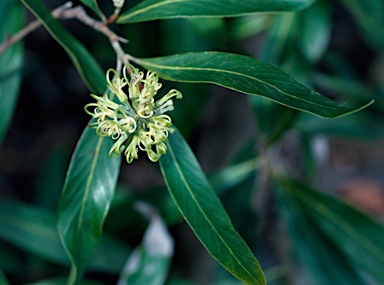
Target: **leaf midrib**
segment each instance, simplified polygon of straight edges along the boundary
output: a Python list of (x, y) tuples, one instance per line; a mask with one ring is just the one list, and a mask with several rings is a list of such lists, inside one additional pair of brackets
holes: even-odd
[[(230, 253), (234, 258), (236, 261), (250, 277), (258, 283), (259, 283), (257, 279), (254, 278), (252, 274), (248, 271), (233, 253), (231, 249), (225, 241), (217, 231), (210, 220), (201, 207), (199, 202), (197, 200), (184, 176), (182, 171), (176, 158), (172, 147), (169, 143), (167, 143), (168, 149), (170, 153), (174, 162), (174, 164), (188, 191), (193, 200), (204, 217), (215, 233), (226, 247)], [(183, 212), (180, 208), (179, 209)]]
[(359, 241), (363, 248), (364, 248), (374, 256), (378, 259), (382, 261), (384, 265), (384, 255), (377, 255), (374, 253), (378, 252), (382, 252), (382, 250), (376, 246), (368, 239), (362, 238), (358, 231), (354, 230), (354, 228), (350, 226), (341, 219), (332, 211), (328, 208), (324, 206), (320, 205), (313, 204), (310, 199), (305, 197), (300, 197), (309, 204), (312, 204), (314, 209), (321, 215), (330, 221), (337, 224), (340, 228), (344, 229), (346, 233), (347, 233), (351, 236), (356, 238), (357, 241)]
[(174, 2), (175, 3), (179, 2), (183, 2), (186, 0), (172, 0), (170, 1), (166, 1), (158, 3), (153, 4), (137, 10), (130, 13), (125, 16), (121, 17), (119, 20), (120, 23), (122, 19), (126, 21), (126, 20), (132, 18), (136, 15), (152, 9), (157, 8), (164, 5)]
[[(243, 73), (236, 72), (222, 69), (209, 68), (189, 67), (184, 67), (168, 66), (156, 64), (138, 59), (136, 59), (137, 62), (144, 65), (149, 66), (170, 70), (177, 70), (186, 71), (190, 70), (203, 71), (209, 71), (219, 73), (226, 73), (255, 80), (259, 82), (276, 90), (282, 94), (289, 97), (313, 106), (324, 108), (325, 107), (329, 109), (334, 110), (343, 109), (339, 106), (334, 107), (314, 102), (309, 100), (305, 100), (304, 98), (298, 97), (283, 91), (276, 86), (255, 77), (250, 76)], [(229, 87), (222, 84), (218, 84), (217, 82), (209, 81), (210, 80), (204, 81), (182, 80), (188, 82), (203, 82), (208, 83), (215, 84), (237, 91), (239, 90), (233, 87)], [(278, 102), (282, 104), (281, 102), (274, 99), (267, 97), (270, 99)], [(257, 94), (255, 93), (247, 93), (248, 94)], [(246, 93), (244, 91), (239, 91), (241, 92)], [(323, 98), (326, 99), (326, 97)]]
[(77, 225), (77, 229), (78, 233), (81, 229), (81, 225), (82, 226), (86, 202), (88, 199), (95, 171), (101, 148), (102, 142), (104, 138), (100, 137), (99, 137), (97, 145), (95, 149), (93, 160), (91, 166), (86, 185), (81, 205), (78, 221)]
[[(169, 1), (164, 1), (159, 3), (155, 3), (153, 4), (131, 12), (121, 16), (117, 21), (117, 23), (123, 23), (127, 21), (128, 21), (138, 15), (162, 6), (166, 5), (180, 2), (180, 3), (184, 2), (188, 2), (188, 0), (167, 0)], [(192, 17), (218, 17), (237, 16), (246, 15), (267, 12), (267, 11), (253, 11), (249, 12), (226, 13), (221, 15), (213, 15), (209, 13), (205, 14), (190, 15), (191, 18)], [(169, 16), (166, 18), (188, 17), (189, 15), (175, 15), (173, 16)]]

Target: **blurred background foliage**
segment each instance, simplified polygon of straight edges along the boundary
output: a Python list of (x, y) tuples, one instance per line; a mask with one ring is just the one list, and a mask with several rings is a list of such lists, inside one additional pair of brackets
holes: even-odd
[[(380, 224), (384, 216), (384, 153), (383, 149), (384, 119), (384, 3), (380, 0), (318, 0), (315, 4), (298, 13), (260, 14), (234, 18), (172, 19), (112, 27), (118, 34), (130, 40), (124, 48), (136, 57), (150, 57), (197, 51), (216, 50), (245, 54), (278, 66), (296, 79), (335, 100), (353, 102), (357, 105), (374, 98), (375, 103), (363, 111), (337, 119), (328, 120), (287, 108), (260, 97), (243, 95), (212, 85), (163, 82), (165, 86), (182, 90), (184, 98), (175, 102), (176, 108), (171, 114), (175, 124), (186, 138), (229, 214), (235, 227), (254, 251), (270, 284), (384, 284), (384, 276), (380, 271), (384, 265), (383, 230)], [(0, 154), (0, 269), (0, 284), (43, 284), (63, 284), (68, 270), (69, 260), (60, 243), (55, 224), (55, 212), (71, 154), (77, 140), (89, 119), (82, 107), (90, 101), (89, 93), (66, 54), (44, 29), (40, 28), (24, 40), (24, 66), (16, 65), (14, 71), (22, 74), (22, 82), (12, 121), (3, 139)], [(140, 283), (132, 273), (128, 284), (239, 284), (206, 253), (185, 223), (166, 190), (157, 165), (150, 162), (143, 156), (131, 165), (123, 164), (116, 194), (106, 221), (103, 239), (88, 269), (89, 284), (116, 283), (126, 262), (140, 254), (153, 261), (143, 236), (151, 236), (150, 226), (154, 221), (149, 221), (137, 207), (140, 200), (153, 206), (165, 222), (163, 243), (174, 240), (175, 248), (164, 260), (157, 260), (160, 279)], [(107, 39), (91, 29), (73, 20), (61, 23), (88, 48), (105, 70), (115, 65), (115, 55)], [(5, 7), (0, 5), (0, 42), (9, 33)], [(0, 59), (0, 83), (5, 85), (4, 72), (10, 68), (4, 54)], [(100, 1), (100, 8), (108, 15), (114, 9), (109, 1)], [(21, 19), (28, 23), (34, 18), (23, 8)], [(46, 5), (52, 9), (63, 1), (46, 1)], [(336, 197), (361, 210), (364, 214), (334, 199)], [(277, 177), (285, 176), (291, 179), (273, 179), (269, 166)], [(15, 91), (0, 89), (0, 95), (19, 91)], [(140, 1), (128, 1), (127, 5), (131, 6)]]

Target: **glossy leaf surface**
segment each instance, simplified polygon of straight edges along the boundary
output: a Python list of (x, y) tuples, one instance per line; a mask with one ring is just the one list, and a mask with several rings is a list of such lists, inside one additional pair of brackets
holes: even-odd
[(60, 236), (73, 264), (73, 268), (78, 278), (85, 268), (95, 249), (98, 243), (102, 233), (102, 227), (112, 199), (116, 185), (119, 172), (121, 157), (110, 158), (108, 155), (109, 151), (113, 144), (113, 139), (98, 137), (94, 129), (86, 128), (80, 139), (72, 156), (65, 183), (59, 203), (58, 210), (58, 227)]
[(120, 16), (117, 21), (119, 23), (127, 23), (149, 21), (159, 19), (183, 17), (231, 17), (245, 15), (260, 12), (279, 12), (294, 11), (305, 7), (313, 3), (313, 0), (276, 0), (272, 1), (256, 0), (244, 0), (240, 1), (226, 0), (147, 0), (140, 3)]
[(384, 280), (384, 273), (382, 269), (384, 262), (384, 246), (382, 242), (384, 239), (384, 227), (366, 215), (358, 211), (354, 208), (332, 197), (313, 190), (304, 185), (298, 183), (288, 179), (284, 179), (279, 181), (282, 188), (300, 202), (307, 215), (321, 230), (350, 261), (358, 266), (377, 280), (380, 285)]
[(354, 112), (360, 109), (351, 108), (337, 103), (306, 87), (296, 81), (287, 74), (278, 68), (253, 58), (241, 55), (221, 52), (197, 52), (164, 57), (141, 59), (133, 59), (138, 63), (146, 68), (157, 72), (159, 76), (172, 81), (177, 81), (201, 83), (212, 83), (247, 94), (263, 96), (286, 106), (311, 113), (323, 117), (334, 118)]
[(160, 162), (161, 169), (169, 191), (180, 211), (196, 235), (212, 256), (225, 268), (236, 277), (246, 284), (253, 284), (258, 285), (265, 284), (265, 278), (258, 262), (248, 246), (234, 228), (226, 212), (217, 196), (210, 185), (200, 167), (198, 162), (184, 139), (176, 129), (174, 134), (170, 135), (167, 144), (167, 153), (161, 157)]
[(163, 285), (166, 279), (173, 255), (174, 245), (173, 239), (168, 230), (166, 225), (159, 214), (147, 204), (141, 203), (135, 203), (141, 213), (150, 219), (150, 223), (143, 237), (142, 242), (132, 253), (127, 262), (122, 272), (118, 283), (119, 285), (128, 284), (140, 284)]
[[(61, 243), (58, 233), (56, 223), (56, 216), (54, 212), (31, 205), (13, 201), (0, 201), (0, 235), (1, 239), (27, 252), (59, 265), (70, 266), (70, 261)], [(130, 248), (124, 245), (107, 235), (103, 238), (97, 250), (90, 263), (89, 268), (103, 272), (118, 273), (124, 265), (126, 259), (130, 252)]]
[(21, 0), (34, 15), (42, 22), (44, 26), (51, 35), (65, 50), (80, 74), (84, 82), (92, 92), (101, 95), (106, 89), (106, 83), (104, 73), (96, 61), (93, 57), (80, 42), (61, 26), (59, 22), (51, 16), (50, 12), (44, 5), (41, 0)]
[(305, 208), (301, 204), (295, 197), (286, 192), (279, 190), (278, 192), (279, 210), (286, 224), (292, 246), (292, 252), (302, 266), (306, 268), (312, 277), (313, 284), (321, 285), (336, 284), (347, 284), (360, 285), (364, 283), (361, 278), (357, 273), (348, 260), (336, 246), (332, 242), (309, 218)]
[[(18, 96), (22, 77), (23, 53), (22, 43), (18, 43), (8, 48), (4, 53), (0, 54), (0, 145), (8, 129), (14, 111)], [(3, 43), (6, 37), (15, 33), (20, 30), (23, 24), (23, 7), (17, 1), (7, 0), (3, 0), (0, 4), (0, 43)]]

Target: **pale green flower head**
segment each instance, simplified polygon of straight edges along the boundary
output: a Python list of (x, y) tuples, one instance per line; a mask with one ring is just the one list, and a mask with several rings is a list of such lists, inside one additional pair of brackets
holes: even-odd
[[(182, 99), (182, 95), (178, 90), (172, 89), (156, 102), (155, 97), (162, 86), (158, 81), (160, 77), (154, 72), (148, 71), (146, 75), (130, 64), (124, 66), (122, 79), (114, 69), (108, 69), (106, 77), (108, 88), (118, 99), (119, 103), (112, 101), (106, 93), (102, 96), (91, 94), (97, 103), (90, 103), (85, 106), (85, 111), (96, 120), (90, 124), (90, 128), (95, 128), (98, 136), (114, 138), (115, 142), (108, 155), (112, 157), (124, 153), (127, 161), (129, 163), (138, 158), (138, 150), (147, 152), (148, 158), (154, 162), (158, 161), (162, 154), (165, 154), (167, 149), (165, 144), (172, 129), (172, 122), (170, 117), (163, 113), (173, 110), (173, 103), (172, 98)], [(92, 111), (88, 110), (93, 107)]]

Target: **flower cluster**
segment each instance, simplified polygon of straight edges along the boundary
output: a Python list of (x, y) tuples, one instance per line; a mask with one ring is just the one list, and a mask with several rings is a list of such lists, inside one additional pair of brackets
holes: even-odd
[[(167, 141), (169, 132), (172, 132), (172, 125), (171, 118), (163, 113), (173, 110), (173, 102), (171, 97), (182, 98), (182, 94), (177, 90), (173, 89), (157, 101), (154, 99), (159, 89), (163, 86), (158, 81), (158, 75), (154, 72), (148, 71), (146, 76), (136, 68), (131, 65), (125, 65), (123, 71), (123, 77), (121, 78), (114, 69), (108, 69), (106, 76), (109, 90), (119, 99), (115, 101), (109, 99), (107, 93), (102, 96), (90, 95), (98, 102), (85, 105), (85, 111), (96, 120), (89, 126), (95, 128), (97, 135), (104, 137), (106, 136), (111, 137), (116, 141), (108, 154), (112, 157), (118, 155), (124, 152), (128, 163), (138, 158), (138, 150), (146, 151), (149, 159), (154, 162), (158, 161), (161, 155), (166, 153), (167, 149), (165, 143)], [(111, 73), (114, 75), (111, 81)], [(88, 109), (94, 107), (92, 111)]]

